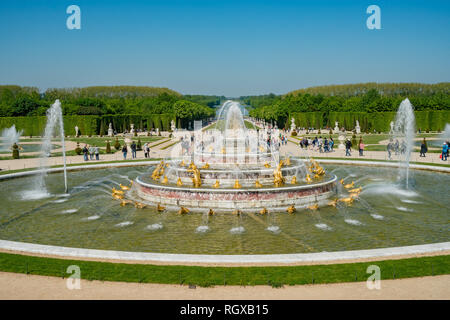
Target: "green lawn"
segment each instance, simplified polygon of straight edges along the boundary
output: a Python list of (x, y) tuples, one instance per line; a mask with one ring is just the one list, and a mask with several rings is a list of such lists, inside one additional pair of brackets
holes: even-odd
[[(81, 137), (77, 138), (73, 138), (67, 139), (70, 141), (79, 142), (81, 149), (85, 144), (92, 145), (96, 145), (102, 148), (105, 148), (106, 146), (107, 141), (111, 141), (110, 142), (112, 149), (116, 139), (114, 136), (113, 138), (109, 137)], [(163, 139), (163, 137), (157, 136), (149, 136), (151, 137), (144, 136), (141, 136), (137, 137), (133, 137), (132, 140), (136, 142), (138, 142), (137, 141), (139, 137), (142, 143), (143, 144), (147, 142), (154, 142)], [(119, 136), (119, 141), (122, 146), (124, 142), (124, 138), (120, 137)]]
[(417, 277), (446, 274), (450, 273), (450, 255), (415, 258), (354, 263), (296, 266), (252, 267), (211, 267), (115, 263), (69, 260), (4, 253), (0, 253), (0, 270), (6, 272), (22, 273), (38, 275), (65, 277), (70, 276), (66, 272), (68, 266), (75, 265), (80, 267), (82, 279), (93, 280), (177, 284), (193, 284), (201, 286), (230, 285), (270, 285), (274, 286), (319, 283), (330, 283), (364, 281), (370, 276), (366, 272), (368, 265), (376, 265), (380, 267), (381, 273), (381, 279), (391, 279)]

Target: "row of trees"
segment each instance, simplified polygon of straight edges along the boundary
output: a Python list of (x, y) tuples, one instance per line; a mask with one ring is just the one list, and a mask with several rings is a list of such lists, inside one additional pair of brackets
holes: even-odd
[[(283, 96), (261, 96), (258, 106), (250, 110), (251, 117), (261, 118), (271, 121), (277, 121), (278, 125), (282, 127), (285, 125), (291, 114), (302, 112), (322, 112), (326, 115), (331, 112), (365, 112), (369, 113), (382, 112), (392, 112), (397, 111), (398, 107), (402, 100), (408, 97), (413, 105), (416, 111), (425, 111), (450, 110), (450, 82), (446, 87), (441, 84), (437, 85), (436, 93), (432, 91), (432, 85), (426, 85), (428, 89), (425, 94), (418, 86), (416, 91), (411, 90), (410, 95), (392, 94), (388, 95), (382, 94), (376, 89), (372, 88), (363, 94), (359, 94), (351, 96), (343, 95), (331, 95), (302, 93), (290, 94)], [(352, 90), (356, 92), (362, 92), (365, 87), (358, 89), (356, 85), (351, 85)], [(250, 102), (258, 99), (246, 97), (243, 102)]]
[(41, 94), (37, 88), (13, 86), (0, 86), (0, 117), (37, 116), (44, 116), (50, 105), (57, 99), (61, 100), (63, 112), (65, 116), (78, 115), (94, 115), (98, 116), (109, 115), (142, 114), (175, 114), (178, 122), (185, 124), (189, 121), (207, 118), (214, 115), (214, 110), (210, 107), (217, 104), (223, 99), (221, 97), (196, 95), (184, 96), (172, 90), (165, 88), (122, 86), (108, 87), (95, 87), (60, 89), (50, 89)]

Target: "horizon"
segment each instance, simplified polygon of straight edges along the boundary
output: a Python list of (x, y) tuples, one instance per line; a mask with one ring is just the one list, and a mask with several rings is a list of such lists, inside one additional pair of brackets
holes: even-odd
[[(19, 0), (0, 2), (0, 27), (4, 30), (3, 45), (6, 50), (0, 51), (0, 84), (38, 87), (40, 92), (50, 88), (63, 88), (122, 85), (159, 87), (171, 89), (184, 95), (212, 95), (230, 98), (270, 94), (282, 95), (295, 90), (320, 86), (362, 83), (417, 83), (432, 84), (448, 82), (450, 43), (442, 40), (450, 37), (449, 1), (376, 1), (381, 11), (381, 30), (369, 30), (366, 25), (368, 7), (372, 2), (347, 0), (338, 2), (328, 0), (312, 1), (270, 1), (262, 3), (253, 0), (235, 1), (185, 1), (175, 0), (142, 2), (137, 0), (109, 2), (100, 0), (90, 1), (31, 1)], [(74, 4), (81, 8), (81, 30), (70, 30), (66, 27), (67, 7)]]

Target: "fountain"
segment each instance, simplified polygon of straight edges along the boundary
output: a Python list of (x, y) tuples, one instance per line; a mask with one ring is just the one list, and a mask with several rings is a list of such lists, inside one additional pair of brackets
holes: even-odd
[(61, 141), (63, 157), (64, 175), (64, 189), (66, 194), (68, 192), (67, 175), (65, 146), (64, 129), (61, 105), (60, 101), (57, 99), (47, 111), (47, 121), (42, 142), (41, 151), (40, 166), (41, 174), (36, 177), (34, 194), (38, 197), (40, 196), (44, 197), (48, 194), (44, 179), (47, 173), (48, 161), (48, 157), (50, 157), (52, 146), (52, 138), (56, 135), (58, 126)]
[(398, 109), (395, 120), (391, 137), (396, 143), (398, 142), (400, 154), (399, 161), (400, 175), (405, 181), (405, 186), (408, 190), (409, 184), (409, 164), (412, 150), (413, 150), (415, 134), (415, 118), (414, 114), (413, 107), (408, 98), (402, 101)]
[[(203, 132), (201, 128), (196, 130), (191, 154), (173, 153), (171, 160), (163, 161), (155, 167), (151, 176), (145, 175), (137, 177), (134, 184), (132, 196), (149, 204), (161, 203), (175, 210), (180, 207), (187, 207), (191, 210), (213, 209), (224, 212), (268, 209), (275, 207), (284, 207), (295, 206), (299, 208), (308, 206), (312, 203), (326, 204), (326, 199), (335, 194), (336, 178), (333, 174), (326, 174), (318, 164), (314, 163), (314, 178), (307, 177), (306, 165), (310, 161), (302, 159), (284, 159), (280, 156), (277, 143), (271, 143), (271, 137), (277, 137), (277, 129), (261, 130), (247, 129), (240, 104), (233, 101), (226, 101), (219, 110), (216, 125), (211, 129), (212, 135)], [(163, 175), (162, 171), (167, 167), (171, 168)], [(188, 169), (184, 166), (189, 163)]]
[(10, 151), (13, 145), (18, 143), (21, 135), (22, 135), (23, 131), (22, 130), (18, 131), (16, 129), (15, 125), (13, 125), (9, 128), (7, 128), (3, 129), (1, 135), (2, 139), (2, 143), (0, 147), (0, 151)]

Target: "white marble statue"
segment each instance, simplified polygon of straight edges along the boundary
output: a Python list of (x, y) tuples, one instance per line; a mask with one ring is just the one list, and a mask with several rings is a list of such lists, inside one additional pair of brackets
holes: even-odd
[(394, 130), (394, 121), (391, 121), (390, 124), (390, 134), (393, 134)]
[(356, 127), (355, 128), (356, 134), (360, 134), (361, 133), (360, 124), (359, 126), (359, 122), (360, 121), (356, 120)]
[(339, 132), (339, 130), (338, 121), (335, 121), (335, 126), (334, 130), (335, 132)]
[(108, 136), (112, 137), (113, 135), (114, 137), (114, 132), (112, 127), (112, 123), (109, 123), (108, 134)]
[(75, 129), (76, 137), (80, 136), (79, 135), (79, 127), (77, 126), (75, 126)]
[(296, 129), (295, 119), (293, 117), (291, 120), (291, 131), (295, 131)]
[(130, 133), (133, 134), (134, 134), (135, 130), (134, 128), (134, 124), (130, 124)]
[(171, 130), (172, 132), (176, 131), (176, 125), (174, 120), (172, 118), (171, 123)]

